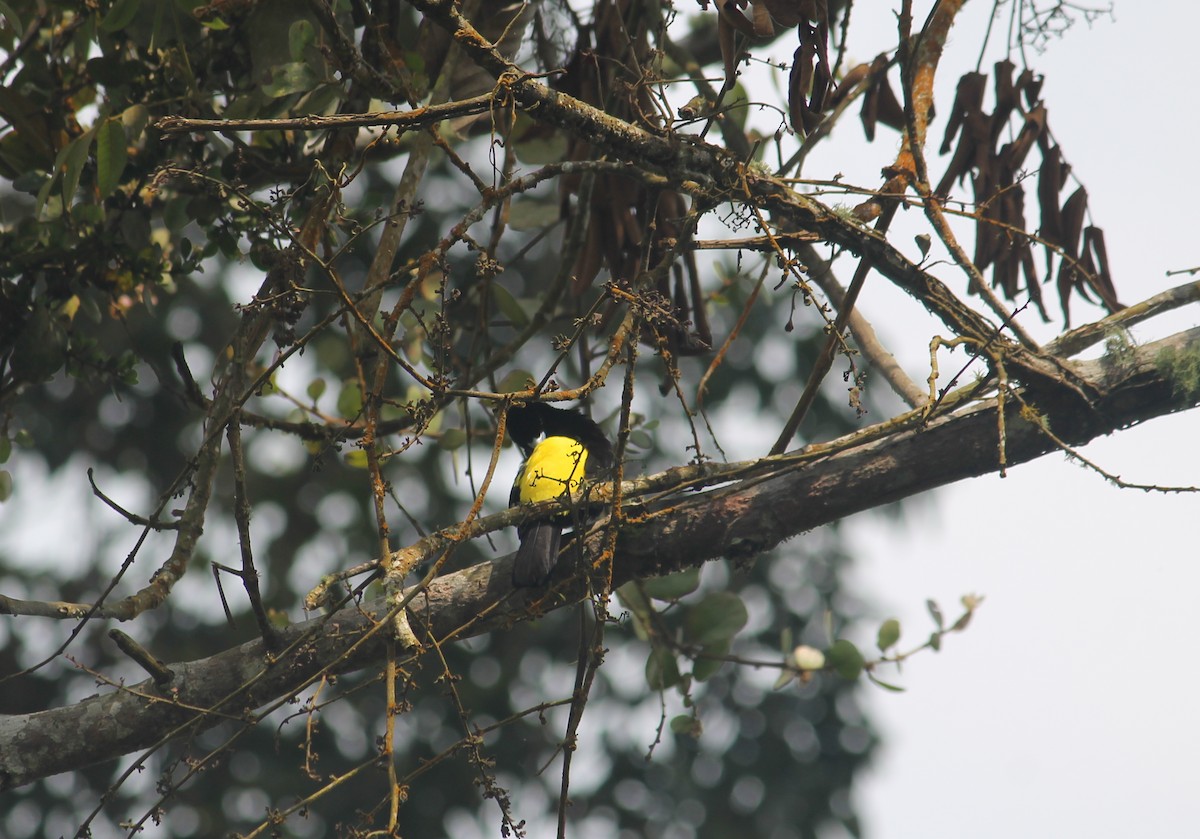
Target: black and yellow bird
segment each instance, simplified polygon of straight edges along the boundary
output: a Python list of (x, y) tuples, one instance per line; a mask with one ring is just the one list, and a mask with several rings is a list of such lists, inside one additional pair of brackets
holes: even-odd
[[(507, 420), (508, 433), (526, 458), (510, 492), (510, 505), (545, 501), (578, 492), (585, 478), (593, 479), (612, 466), (613, 452), (611, 444), (596, 422), (573, 410), (559, 409), (543, 403), (530, 403), (509, 409)], [(570, 518), (570, 513), (559, 513), (547, 518), (524, 522), (518, 529), (520, 544), (512, 570), (512, 582), (515, 587), (532, 587), (542, 584), (554, 568), (560, 548), (562, 530)]]

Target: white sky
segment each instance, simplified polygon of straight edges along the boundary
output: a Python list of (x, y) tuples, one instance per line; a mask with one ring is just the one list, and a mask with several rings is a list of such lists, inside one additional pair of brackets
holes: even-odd
[[(1007, 479), (990, 476), (944, 488), (909, 504), (899, 525), (867, 513), (843, 523), (858, 558), (853, 578), (880, 609), (880, 618), (897, 616), (906, 630), (902, 648), (919, 643), (932, 627), (923, 602), (934, 597), (952, 617), (963, 593), (982, 593), (987, 599), (967, 632), (951, 637), (940, 654), (920, 654), (894, 679), (908, 689), (902, 695), (873, 690), (869, 708), (886, 741), (880, 757), (855, 794), (868, 839), (1059, 837), (1193, 836), (1200, 812), (1195, 759), (1200, 743), (1195, 707), (1200, 680), (1190, 662), (1200, 577), (1192, 519), (1200, 510), (1200, 498), (1119, 490), (1056, 455), (1011, 470)], [(1192, 4), (1143, 4), (1118, 0), (1115, 19), (1075, 28), (1032, 63), (1044, 75), (1050, 126), (1089, 193), (1094, 222), (1104, 228), (1119, 295), (1128, 304), (1190, 279), (1164, 273), (1200, 264), (1190, 189), (1197, 179), (1193, 44), (1200, 13)], [(1200, 485), (1199, 416), (1194, 410), (1114, 435), (1084, 448), (1084, 454), (1126, 479), (1159, 484)], [(943, 64), (945, 84), (973, 64), (989, 3), (970, 3)], [(901, 311), (867, 295), (863, 306), (877, 327), (918, 374), (922, 340), (913, 341)], [(1195, 324), (1200, 318), (1194, 305), (1136, 333), (1143, 342)], [(1075, 304), (1076, 323), (1088, 311)], [(860, 18), (870, 4), (855, 4)]]

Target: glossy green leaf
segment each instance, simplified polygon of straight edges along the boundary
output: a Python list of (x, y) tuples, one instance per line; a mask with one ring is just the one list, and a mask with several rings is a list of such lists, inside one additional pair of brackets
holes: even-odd
[(744, 627), (748, 620), (748, 613), (740, 597), (731, 592), (723, 591), (710, 593), (702, 600), (688, 609), (685, 619), (685, 632), (689, 642), (703, 646), (718, 644), (730, 640)]
[(655, 599), (666, 601), (676, 600), (693, 592), (699, 587), (700, 579), (700, 572), (698, 568), (690, 568), (661, 577), (649, 579), (643, 582), (643, 589), (646, 595)]

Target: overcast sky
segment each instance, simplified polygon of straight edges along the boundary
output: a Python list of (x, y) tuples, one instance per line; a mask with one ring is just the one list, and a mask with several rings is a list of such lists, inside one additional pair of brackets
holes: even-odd
[[(1200, 584), (1195, 532), (1200, 497), (1120, 490), (1057, 455), (1009, 471), (1009, 478), (983, 477), (922, 496), (896, 525), (870, 513), (852, 517), (843, 526), (858, 551), (854, 577), (884, 617), (899, 617), (906, 632), (902, 647), (920, 642), (932, 626), (923, 602), (931, 596), (952, 616), (963, 593), (987, 597), (970, 630), (949, 639), (941, 653), (919, 655), (894, 679), (908, 689), (902, 695), (873, 691), (869, 707), (885, 738), (882, 755), (855, 795), (870, 839), (1060, 837), (1194, 836), (1200, 813), (1196, 762), (1200, 741), (1195, 709), (1200, 681), (1192, 661)], [(1094, 222), (1104, 228), (1120, 299), (1131, 304), (1192, 278), (1165, 275), (1200, 264), (1193, 191), (1197, 178), (1194, 40), (1200, 15), (1193, 4), (1116, 2), (1114, 18), (1078, 26), (1030, 61), (1044, 75), (1050, 127), (1089, 193)], [(1159, 419), (1094, 443), (1083, 450), (1088, 457), (1128, 480), (1159, 484), (1200, 485), (1200, 411)], [(905, 304), (865, 293), (862, 306), (917, 378), (929, 333), (918, 320), (905, 321)], [(943, 64), (943, 87), (973, 65), (990, 3), (969, 3)], [(1194, 305), (1135, 331), (1143, 342), (1200, 322)], [(855, 54), (869, 60), (873, 46)], [(870, 4), (855, 4), (859, 18)]]

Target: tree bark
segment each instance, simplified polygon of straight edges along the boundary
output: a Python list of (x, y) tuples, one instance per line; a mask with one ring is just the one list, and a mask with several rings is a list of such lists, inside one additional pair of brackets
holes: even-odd
[[(908, 423), (883, 423), (875, 436), (863, 433), (841, 441), (711, 472), (726, 482), (707, 489), (626, 505), (615, 558), (614, 582), (666, 573), (721, 557), (750, 558), (812, 528), (943, 485), (998, 470), (999, 432), (997, 401), (990, 398), (924, 424), (913, 414)], [(147, 748), (232, 719), (254, 726), (265, 707), (296, 694), (321, 675), (346, 672), (380, 664), (385, 654), (385, 606), (378, 601), (291, 626), (281, 633), (284, 652), (271, 657), (258, 639), (201, 660), (171, 665), (174, 678), (158, 687), (150, 680), (52, 710), (0, 718), (0, 791)], [(1152, 418), (1195, 406), (1198, 395), (1174, 380), (1163, 354), (1200, 355), (1200, 327), (1128, 351), (1115, 359), (1070, 363), (1070, 372), (1097, 395), (1090, 410), (1083, 410), (1075, 389), (1039, 390), (1032, 417), (1012, 395), (1005, 400), (1005, 447), (1009, 467), (1059, 449), (1059, 441), (1074, 446)], [(584, 581), (560, 566), (552, 599), (542, 590), (513, 590), (509, 583), (510, 557), (435, 579), (410, 605), (411, 622), (422, 642), (458, 640), (506, 627), (536, 612), (561, 608), (588, 596)], [(602, 526), (584, 540), (587, 556), (598, 557), (607, 536)]]

